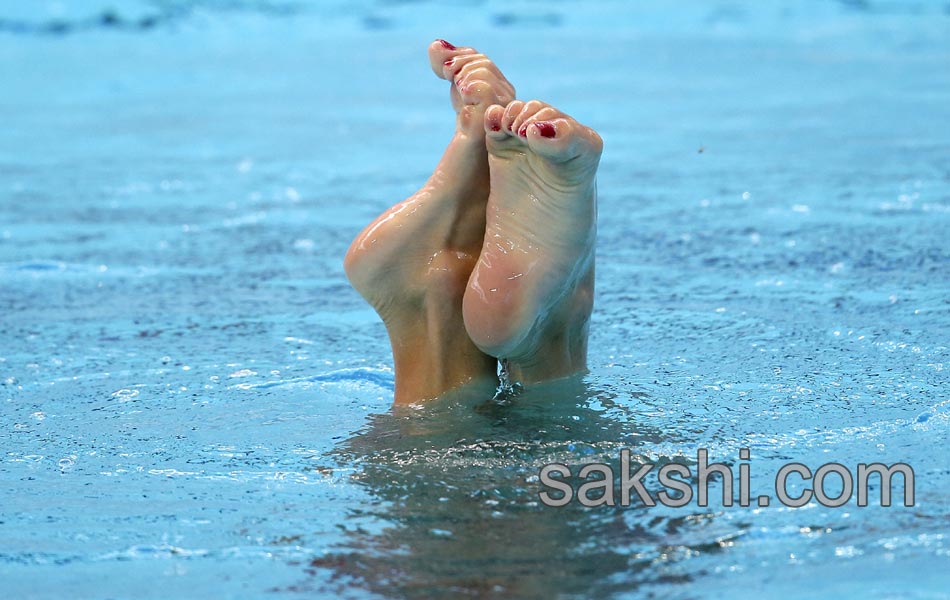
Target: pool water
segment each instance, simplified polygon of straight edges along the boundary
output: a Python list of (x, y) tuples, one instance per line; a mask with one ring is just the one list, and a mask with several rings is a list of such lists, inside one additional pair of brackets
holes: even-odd
[[(950, 12), (944, 2), (828, 1), (582, 3), (478, 2), (460, 6), (427, 2), (125, 2), (118, 6), (92, 1), (7, 3), (0, 10), (0, 472), (0, 577), (8, 598), (328, 597), (671, 598), (950, 598), (950, 399), (947, 374), (950, 328)], [(543, 98), (598, 129), (606, 143), (601, 170), (597, 288), (588, 376), (533, 388), (506, 402), (473, 392), (394, 412), (391, 358), (383, 325), (346, 282), (340, 262), (351, 238), (378, 212), (413, 192), (436, 162), (454, 127), (444, 83), (432, 77), (423, 52), (435, 37), (479, 47), (494, 57), (524, 98)], [(749, 447), (752, 489), (768, 493), (774, 473), (785, 463), (909, 463), (916, 472), (916, 506), (871, 507), (721, 507), (546, 507), (538, 502), (540, 466), (616, 460), (622, 447), (648, 462), (694, 464), (697, 448), (730, 465)]]

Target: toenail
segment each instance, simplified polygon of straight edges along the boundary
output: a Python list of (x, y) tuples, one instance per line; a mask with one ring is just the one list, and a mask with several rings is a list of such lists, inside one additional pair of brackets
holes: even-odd
[(453, 64), (455, 60), (456, 59), (452, 58), (447, 60), (442, 63), (446, 66), (449, 66)]
[(540, 122), (535, 124), (541, 137), (550, 138), (554, 138), (556, 135), (556, 129), (552, 123), (546, 122)]
[(456, 46), (453, 45), (445, 40), (441, 39), (438, 39), (439, 43), (446, 49), (451, 50), (457, 50)]
[(526, 137), (527, 131), (527, 125), (522, 125), (518, 132), (518, 135), (522, 137)]
[(496, 132), (501, 130), (501, 129), (500, 125), (496, 123), (492, 123), (490, 127), (491, 131)]

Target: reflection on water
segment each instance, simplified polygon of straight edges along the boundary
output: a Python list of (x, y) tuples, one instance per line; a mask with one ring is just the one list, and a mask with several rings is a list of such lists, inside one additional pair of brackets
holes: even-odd
[[(512, 597), (550, 597), (557, 594), (585, 597), (619, 590), (632, 591), (641, 583), (685, 580), (691, 576), (677, 569), (675, 559), (656, 569), (656, 559), (671, 552), (670, 543), (682, 533), (689, 543), (676, 551), (686, 556), (693, 551), (720, 550), (721, 532), (702, 533), (712, 516), (704, 509), (687, 509), (666, 517), (640, 506), (587, 509), (574, 502), (563, 508), (546, 507), (538, 501), (538, 470), (546, 463), (615, 462), (621, 447), (645, 453), (664, 440), (664, 433), (639, 423), (632, 407), (639, 393), (620, 398), (611, 390), (593, 388), (590, 381), (577, 378), (532, 388), (508, 402), (490, 401), (492, 390), (474, 390), (422, 406), (397, 409), (370, 417), (370, 425), (338, 446), (336, 457), (344, 467), (353, 467), (353, 480), (380, 501), (370, 515), (379, 527), (348, 527), (346, 543), (311, 564), (313, 568), (334, 570), (334, 579), (392, 597), (424, 597), (436, 594)], [(350, 518), (363, 523), (368, 514), (360, 507), (352, 507)], [(682, 460), (650, 454), (650, 460)]]

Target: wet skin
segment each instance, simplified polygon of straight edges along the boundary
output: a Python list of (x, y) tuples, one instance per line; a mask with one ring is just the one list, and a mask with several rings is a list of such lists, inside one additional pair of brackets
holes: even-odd
[(483, 54), (438, 40), (429, 46), (430, 65), (437, 76), (450, 81), (450, 99), (456, 112), (456, 133), (431, 177), (418, 192), (384, 212), (355, 238), (343, 263), (353, 287), (374, 307), (386, 326), (394, 354), (396, 404), (425, 400), (467, 385), (485, 385), (496, 380), (497, 359), (506, 359), (514, 379), (529, 383), (566, 376), (585, 369), (588, 322), (592, 306), (595, 223), (595, 175), (602, 145), (598, 134), (544, 103), (514, 101), (515, 91), (496, 66)]

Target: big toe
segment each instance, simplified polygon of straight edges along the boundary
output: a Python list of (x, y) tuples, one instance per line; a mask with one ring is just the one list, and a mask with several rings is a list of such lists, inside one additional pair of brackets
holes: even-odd
[(588, 158), (595, 161), (599, 159), (603, 145), (600, 136), (593, 130), (581, 124), (569, 117), (565, 116), (557, 118), (533, 120), (522, 126), (523, 137), (533, 152), (550, 160), (562, 162), (578, 158)]

